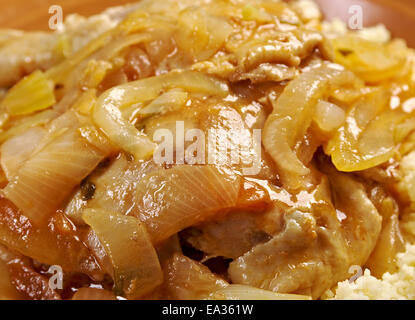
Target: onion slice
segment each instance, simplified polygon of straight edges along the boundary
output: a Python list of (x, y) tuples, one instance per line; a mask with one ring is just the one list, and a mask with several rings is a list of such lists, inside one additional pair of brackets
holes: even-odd
[(167, 298), (175, 300), (196, 300), (208, 298), (212, 293), (227, 287), (229, 285), (227, 282), (211, 272), (206, 266), (187, 257), (177, 252), (168, 262), (165, 269), (166, 275), (165, 285)]
[(5, 196), (10, 200), (35, 224), (40, 225), (45, 222), (50, 215), (54, 213), (77, 185), (94, 170), (99, 163), (109, 154), (107, 149), (100, 149), (85, 140), (77, 130), (70, 129), (59, 135), (40, 151), (36, 153), (22, 165), (18, 173), (9, 183), (3, 191)]
[(218, 211), (236, 206), (242, 179), (238, 176), (224, 172), (213, 166), (193, 166), (185, 165), (166, 170), (160, 170), (153, 172), (144, 178), (137, 187), (136, 201), (139, 209), (139, 217), (146, 225), (154, 244), (158, 243), (182, 230), (195, 224), (203, 222), (215, 215)]
[(44, 73), (38, 70), (34, 72), (30, 75), (24, 78), (11, 89), (9, 91), (7, 95), (1, 103), (0, 108), (8, 111), (10, 115), (14, 116), (30, 114), (51, 107), (56, 101), (54, 93), (54, 87), (53, 82), (46, 77)]
[(392, 79), (402, 72), (407, 65), (406, 60), (407, 48), (398, 41), (392, 41), (386, 44), (372, 41), (365, 40), (355, 35), (345, 35), (330, 40), (335, 52), (335, 62), (344, 65), (347, 69), (352, 71), (365, 81), (371, 83), (378, 83), (382, 81), (386, 81)]
[(311, 124), (316, 105), (318, 101), (328, 95), (332, 89), (336, 88), (344, 84), (352, 84), (355, 78), (352, 74), (345, 71), (341, 66), (329, 64), (324, 64), (321, 66), (304, 73), (289, 83), (277, 100), (273, 102), (274, 110), (267, 120), (263, 132), (263, 141), (265, 149), (271, 156), (279, 168), (282, 179), (285, 186), (291, 189), (297, 189), (301, 187), (302, 183), (302, 178), (309, 173), (309, 169), (300, 160), (295, 152), (294, 147), (299, 143), (306, 133)]
[(18, 170), (30, 156), (35, 149), (46, 133), (44, 129), (39, 127), (35, 127), (28, 130), (22, 134), (8, 140), (0, 147), (1, 161), (0, 159), (1, 166), (6, 176), (9, 181), (15, 176), (17, 175)]
[(149, 293), (163, 282), (163, 275), (157, 254), (144, 225), (137, 218), (113, 213), (101, 210), (86, 209), (83, 214), (83, 218), (88, 225), (93, 229), (108, 255), (113, 265), (115, 288), (116, 295), (124, 295), (130, 299), (137, 299)]
[(215, 300), (312, 300), (311, 296), (292, 294), (283, 294), (257, 288), (251, 286), (243, 285), (233, 284), (228, 286), (213, 293), (209, 298)]
[(4, 198), (0, 198), (0, 242), (12, 250), (20, 253), (44, 264), (61, 266), (64, 271), (69, 272), (78, 272), (85, 273), (94, 277), (102, 273), (97, 263), (95, 258), (87, 247), (80, 239), (80, 234), (63, 214), (55, 214), (49, 221), (49, 223), (38, 227), (32, 224), (30, 220), (25, 216), (8, 200)]
[(348, 172), (360, 171), (374, 167), (387, 161), (394, 156), (396, 144), (394, 137), (394, 128), (405, 119), (405, 115), (398, 110), (387, 110), (388, 95), (380, 91), (362, 98), (352, 107), (347, 115), (344, 125), (339, 129), (334, 137), (328, 141), (326, 148), (326, 153), (332, 157), (332, 162), (339, 171)]
[(335, 130), (339, 128), (344, 122), (346, 117), (346, 114), (344, 110), (338, 106), (332, 103), (325, 101), (321, 100), (317, 103), (315, 113), (313, 119), (321, 131), (325, 133), (331, 133)]
[(122, 115), (121, 108), (153, 100), (159, 96), (162, 91), (177, 88), (225, 97), (228, 92), (228, 88), (226, 84), (213, 78), (200, 73), (187, 71), (182, 72), (176, 71), (160, 76), (148, 78), (125, 84), (115, 87), (105, 92), (99, 99), (93, 111), (93, 119), (96, 125), (103, 130), (103, 131), (111, 141), (122, 149), (134, 155), (137, 160), (144, 159), (152, 155), (156, 145), (144, 134), (141, 132)]

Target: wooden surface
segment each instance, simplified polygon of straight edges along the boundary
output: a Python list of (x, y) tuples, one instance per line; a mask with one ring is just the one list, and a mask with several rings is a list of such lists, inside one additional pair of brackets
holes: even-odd
[(409, 44), (415, 48), (415, 0), (315, 0), (321, 7), (328, 18), (333, 17), (339, 17), (346, 22), (350, 18), (349, 9), (351, 5), (361, 5), (363, 9), (363, 21), (365, 26), (371, 26), (375, 24), (381, 23), (385, 24), (395, 37), (400, 37), (406, 39)]
[(48, 30), (48, 23), (51, 16), (49, 13), (49, 7), (53, 5), (60, 5), (63, 9), (64, 16), (73, 13), (78, 13), (87, 16), (98, 13), (111, 6), (123, 5), (123, 4), (135, 2), (134, 0), (0, 0), (0, 28), (12, 28), (28, 30)]
[[(28, 30), (48, 30), (48, 25), (49, 15), (48, 10), (51, 5), (58, 5), (62, 6), (64, 15), (76, 12), (85, 15), (89, 15), (97, 13), (110, 6), (134, 2), (134, 0), (0, 0), (0, 28), (14, 28)], [(367, 26), (382, 22), (393, 32), (394, 36), (403, 37), (415, 48), (415, 0), (315, 0), (320, 4), (327, 18), (336, 17), (340, 17), (347, 21), (350, 16), (348, 12), (349, 7), (356, 4), (362, 5), (364, 12), (364, 24)]]

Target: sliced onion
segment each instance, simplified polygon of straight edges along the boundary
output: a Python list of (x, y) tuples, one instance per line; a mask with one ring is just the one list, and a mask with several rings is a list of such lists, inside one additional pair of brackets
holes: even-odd
[(56, 101), (54, 93), (54, 84), (46, 77), (44, 73), (38, 70), (34, 72), (30, 75), (24, 78), (8, 91), (8, 93), (1, 103), (0, 107), (6, 109), (9, 113), (9, 114), (14, 116), (31, 114), (37, 111), (46, 109), (52, 106)]
[(271, 156), (278, 166), (285, 185), (292, 189), (298, 189), (301, 185), (302, 177), (308, 174), (309, 170), (298, 158), (293, 148), (299, 143), (306, 133), (311, 123), (315, 109), (316, 104), (318, 100), (329, 94), (330, 90), (345, 84), (353, 83), (353, 75), (344, 71), (340, 66), (324, 64), (322, 66), (304, 73), (294, 80), (290, 82), (276, 101), (273, 101), (274, 110), (267, 120), (263, 132), (263, 143), (266, 150)]
[(262, 8), (258, 8), (249, 4), (246, 5), (246, 6), (242, 8), (242, 13), (243, 19), (249, 21), (249, 20), (253, 20), (264, 23), (266, 22), (271, 23), (273, 20), (272, 16), (271, 16)]
[(14, 177), (3, 191), (6, 197), (14, 203), (35, 224), (40, 225), (45, 222), (50, 215), (54, 213), (77, 185), (96, 168), (96, 166), (107, 156), (107, 150), (99, 149), (82, 137), (77, 130), (69, 129), (54, 139), (47, 146), (27, 160), (20, 169), (17, 176)]
[(116, 106), (109, 104), (107, 104), (94, 109), (93, 117), (96, 124), (100, 127), (110, 140), (122, 149), (130, 153), (138, 160), (145, 159), (152, 155), (156, 145), (143, 133), (135, 128), (136, 127), (127, 120), (123, 118), (121, 111)]
[(180, 90), (172, 90), (167, 92), (151, 102), (151, 103), (139, 111), (139, 114), (144, 116), (154, 114), (161, 113), (167, 111), (176, 110), (183, 107), (187, 102), (189, 97), (188, 93)]
[(92, 199), (85, 200), (83, 192), (79, 190), (70, 201), (65, 209), (65, 213), (71, 220), (80, 225), (84, 224), (81, 216), (83, 211), (86, 207), (105, 210), (127, 215), (131, 212), (136, 210), (135, 196), (136, 188), (143, 176), (152, 171), (158, 169), (152, 161), (141, 162), (129, 161), (124, 154), (120, 154), (105, 170), (96, 170), (93, 174), (88, 177), (88, 182), (94, 185), (95, 189)]
[(381, 163), (384, 162), (393, 157), (393, 153), (395, 145), (394, 139), (394, 135), (393, 114), (386, 112), (376, 119), (370, 123), (366, 130), (362, 134), (359, 141), (358, 148), (359, 152), (367, 158), (371, 157), (371, 158), (383, 156), (381, 157), (387, 160), (377, 160)]
[(156, 145), (144, 134), (138, 130), (126, 119), (124, 119), (120, 108), (135, 104), (146, 102), (157, 98), (161, 91), (176, 88), (182, 88), (191, 92), (193, 91), (220, 96), (226, 96), (228, 89), (227, 85), (224, 83), (200, 73), (186, 71), (184, 72), (173, 72), (156, 77), (148, 78), (129, 83), (110, 89), (100, 97), (93, 111), (93, 119), (97, 126), (102, 129), (109, 139), (122, 149), (134, 155), (137, 160), (146, 158), (152, 155)]
[(241, 177), (226, 173), (213, 166), (194, 166), (184, 165), (165, 170), (152, 172), (141, 181), (137, 188), (136, 200), (139, 208), (139, 217), (146, 225), (154, 244), (158, 243), (178, 232), (192, 225), (202, 222), (215, 215), (220, 210), (235, 207), (237, 203), (241, 182)]
[(209, 297), (209, 295), (221, 289), (226, 288), (229, 284), (225, 281), (214, 274), (205, 266), (181, 254), (175, 254), (172, 259), (168, 263), (166, 269), (166, 276), (165, 283), (167, 298), (175, 300), (190, 300), (203, 299)]
[(109, 43), (112, 39), (114, 34), (114, 30), (109, 30), (101, 35), (70, 57), (64, 61), (60, 64), (48, 70), (46, 74), (48, 78), (52, 79), (56, 83), (62, 83), (68, 76), (71, 70), (75, 67), (94, 52)]
[(337, 134), (329, 141), (326, 149), (326, 153), (331, 155), (333, 163), (339, 171), (350, 172), (363, 170), (374, 167), (387, 161), (394, 155), (395, 142), (394, 135), (396, 125), (405, 119), (399, 110), (389, 111), (383, 110), (387, 107), (388, 97), (382, 92), (368, 95), (356, 103), (351, 109), (348, 114), (344, 125), (339, 129)]
[(64, 271), (71, 272), (81, 272), (93, 276), (97, 275), (101, 273), (95, 259), (84, 243), (80, 239), (80, 235), (73, 226), (70, 221), (61, 214), (56, 214), (50, 219), (48, 224), (38, 227), (32, 224), (30, 220), (25, 216), (8, 200), (4, 198), (0, 198), (0, 242), (9, 248), (35, 260), (48, 265), (58, 265), (62, 267)]
[(45, 130), (39, 127), (35, 127), (28, 130), (26, 132), (7, 141), (0, 147), (1, 161), (1, 166), (6, 176), (9, 181), (15, 176), (17, 175), (17, 171), (30, 156), (44, 136), (45, 136), (46, 132)]
[(53, 110), (46, 110), (36, 114), (29, 117), (25, 117), (15, 122), (10, 123), (10, 128), (0, 132), (0, 144), (7, 140), (15, 136), (22, 134), (29, 129), (34, 127), (43, 125), (49, 122), (57, 116), (56, 112)]
[(398, 253), (405, 250), (405, 241), (402, 235), (400, 223), (401, 223), (399, 216), (399, 210), (398, 205), (392, 197), (387, 197), (384, 199), (379, 201), (379, 212), (382, 217), (382, 228), (376, 246), (372, 252), (365, 266), (370, 269), (373, 276), (381, 278), (386, 272), (393, 274), (396, 270), (396, 257)]
[(95, 288), (81, 288), (73, 295), (72, 300), (85, 300), (90, 301), (95, 300), (99, 301), (100, 300), (116, 300), (116, 299), (115, 295), (111, 292), (107, 290)]
[(109, 275), (113, 275), (114, 273), (113, 267), (111, 261), (99, 239), (96, 234), (92, 229), (90, 229), (87, 235), (86, 243), (89, 248), (96, 258), (100, 265), (103, 270), (104, 271)]
[(130, 299), (137, 299), (149, 293), (163, 282), (163, 275), (157, 254), (144, 225), (137, 218), (113, 213), (100, 210), (86, 209), (83, 214), (83, 218), (96, 234), (112, 262), (114, 273), (115, 290), (118, 295), (124, 295)]
[[(112, 67), (112, 64), (107, 61), (112, 61), (113, 58), (119, 56), (120, 51), (133, 45), (137, 45), (150, 39), (149, 34), (136, 34), (128, 36), (121, 37), (106, 45), (88, 58), (78, 64), (79, 65), (71, 71), (70, 75), (65, 79), (66, 87), (73, 88), (71, 87), (94, 88), (98, 86)], [(70, 58), (64, 62), (63, 65), (72, 59)], [(80, 77), (82, 81), (80, 87), (79, 83)]]
[[(90, 42), (58, 65), (48, 70), (46, 74), (49, 78), (54, 80), (55, 83), (64, 83), (74, 69), (83, 64), (82, 63), (90, 57), (95, 54), (98, 58), (109, 61), (120, 51), (124, 48), (144, 41), (149, 39), (149, 35), (142, 32), (130, 35), (134, 31), (134, 27), (137, 23), (133, 20), (134, 14), (127, 18), (116, 27), (102, 33), (95, 39)], [(144, 31), (147, 31), (151, 28), (149, 28)]]
[(250, 286), (233, 284), (228, 286), (213, 293), (209, 298), (215, 300), (312, 300), (311, 296), (291, 294), (286, 294), (278, 293), (267, 290), (260, 289)]
[(341, 108), (334, 104), (330, 103), (326, 101), (321, 100), (317, 103), (315, 113), (313, 119), (321, 130), (328, 133), (333, 131), (339, 128), (343, 123), (345, 121), (346, 115), (345, 111)]
[(216, 17), (199, 8), (192, 7), (180, 12), (178, 19), (178, 30), (175, 38), (180, 49), (191, 55), (191, 57), (197, 61), (203, 61), (214, 55), (224, 44), (227, 38), (229, 37), (233, 30), (232, 26), (224, 19), (219, 17)]
[(335, 50), (335, 61), (343, 65), (355, 73), (361, 78), (370, 83), (376, 83), (390, 79), (401, 73), (406, 64), (404, 55), (407, 48), (398, 45), (400, 43), (392, 42), (386, 44), (365, 40), (357, 36), (347, 35), (342, 37), (337, 37), (330, 40)]

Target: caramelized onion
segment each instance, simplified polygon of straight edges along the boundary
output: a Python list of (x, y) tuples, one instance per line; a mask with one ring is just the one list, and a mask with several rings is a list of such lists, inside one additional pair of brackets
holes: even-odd
[(6, 176), (9, 181), (15, 176), (17, 175), (18, 170), (30, 156), (46, 133), (45, 130), (39, 127), (35, 127), (26, 131), (22, 134), (10, 139), (3, 144), (0, 148), (1, 160), (1, 166)]
[(180, 90), (172, 90), (167, 92), (151, 102), (151, 103), (139, 111), (139, 114), (143, 116), (161, 113), (167, 111), (176, 110), (184, 106), (188, 100), (189, 94)]
[(25, 162), (18, 172), (18, 175), (14, 177), (3, 191), (6, 197), (10, 200), (28, 217), (35, 223), (41, 225), (52, 214), (56, 211), (63, 202), (70, 194), (75, 186), (80, 184), (83, 179), (91, 173), (107, 154), (108, 150), (99, 149), (90, 143), (79, 134), (76, 130), (69, 129), (57, 137), (48, 145)]
[(101, 128), (108, 138), (122, 149), (134, 155), (137, 160), (146, 158), (152, 155), (156, 145), (144, 134), (139, 131), (128, 120), (123, 118), (120, 108), (136, 104), (143, 103), (157, 98), (161, 91), (176, 88), (182, 88), (186, 90), (218, 95), (222, 97), (227, 95), (228, 89), (227, 85), (224, 83), (200, 73), (186, 71), (184, 72), (173, 72), (156, 77), (148, 78), (129, 83), (115, 87), (109, 90), (100, 97), (93, 111), (93, 119), (97, 126)]
[(206, 298), (215, 291), (225, 288), (229, 285), (228, 283), (211, 272), (206, 266), (180, 254), (175, 254), (169, 261), (166, 267), (165, 272), (167, 297), (170, 299), (187, 300), (193, 300)]
[(387, 111), (385, 110), (388, 99), (384, 92), (380, 91), (369, 95), (360, 100), (352, 107), (347, 115), (345, 123), (338, 131), (336, 135), (328, 142), (326, 149), (326, 153), (332, 157), (333, 163), (339, 171), (350, 172), (364, 170), (381, 164), (393, 157), (395, 151), (394, 128), (404, 119), (402, 114), (397, 111)]
[(241, 184), (241, 178), (232, 174), (224, 172), (213, 166), (191, 166), (185, 165), (175, 167), (171, 169), (152, 172), (138, 184), (136, 197), (139, 209), (139, 217), (146, 225), (154, 244), (158, 243), (176, 233), (190, 226), (204, 221), (213, 216), (220, 210), (231, 208), (236, 205)]
[(38, 261), (45, 264), (52, 265), (58, 265), (62, 267), (64, 271), (71, 272), (83, 272), (92, 276), (99, 274), (101, 272), (94, 258), (86, 246), (80, 239), (80, 234), (73, 227), (70, 221), (61, 214), (54, 215), (49, 221), (49, 225), (44, 225), (40, 227), (33, 225), (29, 219), (25, 216), (8, 200), (4, 198), (0, 198), (0, 242), (9, 248)]
[(111, 41), (114, 34), (114, 30), (109, 30), (98, 37), (94, 40), (89, 43), (80, 50), (64, 61), (58, 65), (48, 70), (46, 74), (48, 78), (52, 79), (56, 83), (62, 83), (66, 78), (69, 74), (71, 70), (79, 64), (85, 59), (97, 50), (107, 44)]
[(315, 113), (313, 119), (317, 124), (320, 130), (327, 133), (331, 132), (337, 129), (342, 125), (345, 120), (346, 116), (345, 111), (337, 105), (322, 100), (317, 103)]
[(365, 40), (355, 35), (345, 35), (330, 40), (335, 50), (335, 61), (343, 65), (355, 73), (361, 78), (370, 83), (376, 83), (390, 79), (394, 77), (404, 69), (402, 68), (406, 65), (404, 56), (406, 49), (398, 44), (393, 42), (386, 44)]
[(286, 294), (278, 293), (267, 290), (260, 289), (250, 286), (233, 284), (228, 286), (213, 293), (209, 298), (215, 300), (311, 300), (311, 296), (291, 294)]
[(1, 103), (0, 107), (7, 110), (11, 116), (32, 114), (37, 111), (46, 109), (52, 106), (56, 101), (54, 93), (54, 84), (46, 77), (44, 73), (38, 70), (34, 72), (30, 75), (24, 78), (11, 89), (9, 91), (7, 95)]
[(299, 143), (306, 133), (311, 123), (317, 102), (329, 94), (331, 90), (344, 84), (353, 82), (354, 77), (339, 66), (335, 65), (323, 64), (322, 66), (308, 71), (289, 83), (277, 100), (273, 102), (274, 110), (267, 120), (263, 132), (263, 143), (266, 150), (271, 156), (279, 167), (285, 185), (292, 189), (298, 189), (301, 185), (301, 178), (309, 173), (309, 169), (298, 158), (293, 148)]
[[(206, 13), (206, 11), (198, 8), (190, 8), (180, 12), (178, 19), (178, 30), (175, 38), (180, 49), (190, 54), (194, 60), (198, 61), (207, 59), (214, 55), (224, 44), (226, 39), (229, 37), (233, 30), (232, 26), (224, 19)], [(188, 40), (192, 38), (192, 42)]]
[(29, 117), (22, 118), (11, 123), (9, 128), (5, 130), (0, 132), (0, 143), (2, 143), (9, 139), (21, 134), (22, 134), (29, 129), (34, 127), (43, 125), (49, 122), (55, 118), (58, 114), (53, 110), (46, 110)]
[(144, 225), (136, 218), (117, 214), (99, 210), (86, 209), (83, 214), (83, 218), (87, 224), (89, 224), (99, 239), (112, 263), (114, 272), (115, 292), (119, 295), (124, 295), (128, 298), (133, 299), (137, 299), (150, 292), (163, 282), (163, 276), (157, 254)]

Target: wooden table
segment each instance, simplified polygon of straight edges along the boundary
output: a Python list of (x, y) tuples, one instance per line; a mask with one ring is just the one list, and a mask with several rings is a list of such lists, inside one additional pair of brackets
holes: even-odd
[(53, 5), (58, 5), (62, 7), (64, 16), (74, 13), (78, 13), (87, 16), (98, 13), (111, 6), (123, 5), (124, 4), (137, 2), (133, 0), (0, 0), (0, 28), (13, 28), (27, 30), (49, 30), (48, 23), (51, 16), (49, 13), (49, 7)]
[(375, 24), (382, 23), (386, 25), (388, 29), (392, 31), (393, 36), (404, 38), (415, 49), (415, 0), (314, 0), (322, 6), (326, 17), (339, 17), (346, 21), (350, 18), (350, 14), (348, 12), (351, 5), (361, 5), (363, 9), (363, 21), (365, 26), (371, 26)]
[[(64, 15), (76, 12), (85, 15), (89, 15), (98, 13), (107, 7), (115, 5), (120, 5), (133, 2), (135, 0), (0, 0), (0, 28), (15, 28), (27, 30), (47, 30), (50, 16), (48, 10), (51, 5), (58, 5), (62, 6)], [(335, 17), (339, 17), (346, 20), (350, 17), (348, 10), (350, 6), (356, 4), (361, 5), (364, 11), (364, 25), (372, 25), (381, 22), (385, 23), (389, 29), (393, 32), (394, 36), (403, 37), (415, 48), (415, 0), (314, 0), (322, 6), (324, 12), (328, 18)]]

